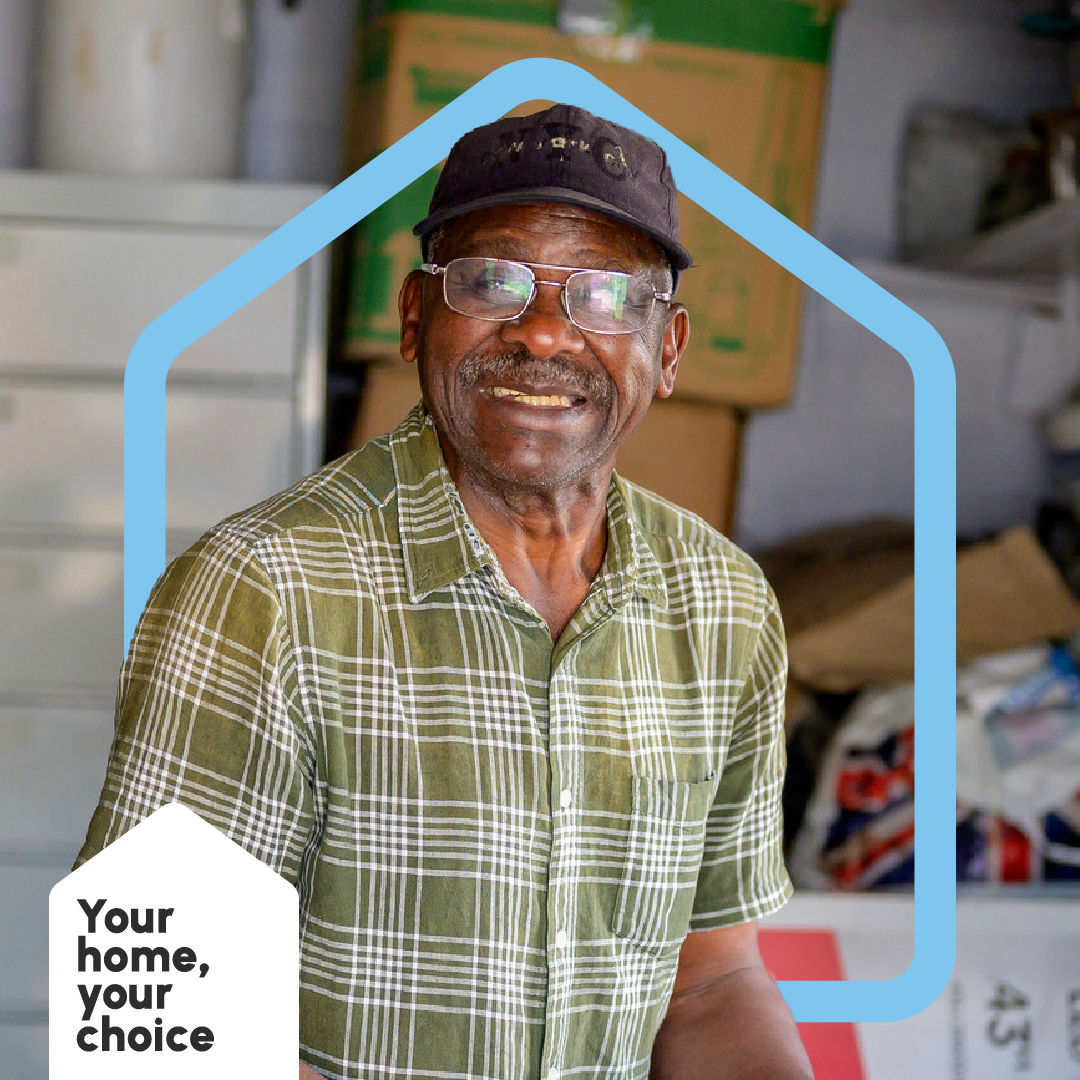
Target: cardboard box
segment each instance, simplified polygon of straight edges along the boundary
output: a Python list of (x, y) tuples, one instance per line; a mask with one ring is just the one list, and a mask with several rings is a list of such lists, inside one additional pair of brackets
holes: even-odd
[[(1021, 648), (1080, 633), (1080, 606), (1030, 529), (1021, 526), (958, 554), (956, 576), (957, 664), (963, 664), (977, 657)], [(914, 619), (915, 579), (912, 575), (818, 621), (789, 634), (788, 646), (792, 677), (822, 691), (849, 692), (868, 686), (910, 681), (914, 676)], [(830, 592), (843, 572), (822, 570), (819, 586), (823, 594)], [(837, 589), (853, 599), (857, 590), (841, 583)], [(778, 586), (777, 594), (784, 613), (784, 593)]]
[[(730, 530), (737, 488), (742, 426), (740, 415), (730, 408), (710, 404), (667, 400), (654, 402), (638, 430), (619, 451), (617, 469), (623, 476), (704, 517), (710, 524), (726, 533)], [(351, 444), (356, 448), (371, 438), (392, 430), (421, 398), (415, 365), (370, 365)]]
[(829, 526), (785, 541), (767, 550), (755, 552), (755, 558), (772, 586), (780, 604), (786, 634), (790, 641), (805, 630), (827, 623), (856, 609), (913, 574), (915, 565), (915, 532), (913, 522), (898, 519), (878, 518)]
[(366, 376), (353, 432), (348, 449), (356, 449), (371, 439), (394, 429), (420, 400), (421, 395), (416, 366), (399, 360), (396, 365), (382, 364), (370, 364), (366, 366)]
[(739, 475), (742, 423), (740, 414), (728, 406), (672, 399), (654, 401), (639, 428), (619, 451), (616, 469), (626, 478), (701, 516), (726, 535), (732, 530)]
[[(603, 38), (565, 35), (555, 29), (557, 0), (526, 0), (498, 4), (491, 0), (397, 0), (363, 30), (361, 61), (349, 108), (346, 160), (352, 171), (421, 123), (490, 71), (520, 58), (543, 56), (567, 60), (585, 68), (802, 227), (810, 224), (833, 4), (783, 0), (652, 0), (634, 6), (651, 21), (651, 37)], [(681, 234), (697, 265), (685, 274), (678, 296), (692, 312), (693, 338), (680, 368), (679, 394), (746, 407), (783, 404), (792, 388), (798, 340), (801, 283), (686, 197), (680, 196)], [(385, 355), (397, 342), (396, 297), (401, 278), (420, 262), (419, 245), (409, 230), (425, 214), (438, 172), (434, 168), (366, 218), (358, 229), (345, 332), (345, 354), (356, 359)], [(529, 102), (512, 112), (521, 116), (547, 103)]]

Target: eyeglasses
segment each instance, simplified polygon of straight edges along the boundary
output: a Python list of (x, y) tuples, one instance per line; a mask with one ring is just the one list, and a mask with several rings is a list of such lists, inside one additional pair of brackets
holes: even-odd
[[(657, 300), (669, 304), (673, 294), (659, 292), (649, 282), (622, 272), (594, 270), (480, 257), (451, 259), (445, 266), (424, 263), (422, 269), (429, 274), (442, 275), (445, 303), (456, 313), (488, 321), (511, 321), (522, 315), (534, 298), (538, 283), (560, 287), (563, 308), (570, 322), (583, 331), (602, 334), (622, 334), (639, 330), (648, 323)], [(570, 271), (565, 282), (538, 279), (533, 269)]]

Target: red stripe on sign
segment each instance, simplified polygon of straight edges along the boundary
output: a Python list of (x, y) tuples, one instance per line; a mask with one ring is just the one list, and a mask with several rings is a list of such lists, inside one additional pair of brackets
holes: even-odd
[[(837, 938), (834, 931), (826, 929), (762, 929), (759, 933), (759, 947), (766, 966), (776, 980), (842, 980), (844, 976)], [(825, 1080), (868, 1080), (861, 1057), (855, 1025), (850, 1023), (799, 1023), (798, 1029), (816, 1076)]]

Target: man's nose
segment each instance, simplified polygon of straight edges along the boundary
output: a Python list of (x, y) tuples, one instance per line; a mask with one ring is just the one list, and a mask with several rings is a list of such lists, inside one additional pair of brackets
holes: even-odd
[(586, 347), (581, 330), (570, 321), (563, 306), (563, 291), (561, 287), (551, 283), (537, 281), (536, 291), (531, 303), (522, 315), (503, 324), (500, 337), (508, 344), (522, 344), (534, 357), (543, 358), (561, 353), (570, 354), (581, 352)]

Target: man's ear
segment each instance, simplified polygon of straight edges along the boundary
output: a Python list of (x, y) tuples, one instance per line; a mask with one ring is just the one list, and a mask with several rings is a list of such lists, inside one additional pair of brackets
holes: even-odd
[(414, 363), (419, 355), (421, 345), (425, 275), (422, 271), (414, 270), (407, 275), (402, 284), (398, 299), (398, 310), (400, 322), (400, 354), (406, 363)]
[(655, 395), (662, 398), (669, 397), (673, 391), (679, 360), (687, 345), (690, 337), (690, 318), (687, 309), (681, 304), (672, 304), (668, 312), (661, 353), (661, 368)]

